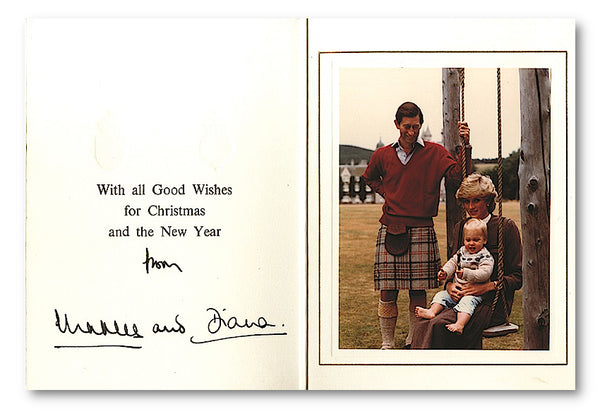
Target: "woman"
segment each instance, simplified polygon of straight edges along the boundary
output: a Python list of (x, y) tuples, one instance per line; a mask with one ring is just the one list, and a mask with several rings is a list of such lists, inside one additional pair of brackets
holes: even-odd
[[(489, 282), (480, 284), (470, 283), (460, 286), (451, 279), (446, 282), (445, 288), (452, 298), (456, 300), (465, 295), (483, 296), (483, 302), (477, 308), (461, 335), (449, 331), (445, 326), (456, 322), (456, 312), (452, 309), (446, 309), (431, 320), (421, 319), (416, 323), (411, 349), (482, 349), (482, 331), (491, 326), (499, 325), (505, 322), (504, 303), (499, 299), (492, 315), (492, 304), (496, 293), (498, 276), (498, 234), (500, 222), (502, 222), (504, 246), (504, 288), (507, 316), (511, 312), (515, 291), (522, 287), (522, 249), (519, 229), (514, 221), (491, 214), (495, 209), (497, 193), (490, 178), (473, 173), (464, 179), (457, 192), (456, 197), (470, 217), (481, 219), (487, 223), (488, 239), (486, 246), (494, 258), (494, 270)], [(455, 226), (455, 244), (452, 251), (458, 250), (462, 241), (462, 221)]]

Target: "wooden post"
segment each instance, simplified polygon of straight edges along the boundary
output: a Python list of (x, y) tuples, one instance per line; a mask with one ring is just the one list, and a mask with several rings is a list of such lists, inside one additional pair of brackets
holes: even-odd
[[(445, 147), (455, 159), (458, 159), (458, 154), (461, 143), (458, 133), (458, 123), (460, 119), (460, 88), (459, 69), (455, 68), (444, 68), (442, 73), (443, 103), (443, 142)], [(453, 253), (452, 248), (455, 239), (454, 230), (456, 223), (460, 221), (463, 213), (462, 208), (456, 201), (455, 196), (458, 186), (445, 182), (446, 194), (446, 219), (447, 241), (447, 258), (452, 257)]]
[(550, 275), (550, 231), (550, 82), (548, 69), (520, 69), (521, 142), (521, 156), (519, 168), (519, 184), (523, 250), (523, 307), (524, 329), (524, 349), (539, 350), (549, 350), (550, 310), (550, 293), (549, 289)]

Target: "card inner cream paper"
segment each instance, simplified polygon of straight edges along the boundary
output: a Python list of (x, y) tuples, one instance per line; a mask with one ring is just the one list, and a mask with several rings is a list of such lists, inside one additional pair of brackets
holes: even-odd
[(302, 149), (305, 145), (304, 28), (299, 20), (242, 20), (32, 19), (27, 26), (27, 382), (31, 389), (237, 389), (302, 389), (304, 324), (300, 324), (303, 271), (302, 210), (304, 198)]

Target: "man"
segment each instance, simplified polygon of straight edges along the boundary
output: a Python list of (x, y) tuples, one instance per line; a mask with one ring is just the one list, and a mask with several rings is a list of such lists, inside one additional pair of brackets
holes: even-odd
[[(433, 217), (437, 215), (442, 177), (458, 184), (462, 179), (462, 164), (454, 159), (442, 145), (425, 141), (418, 136), (423, 123), (423, 113), (417, 105), (411, 102), (405, 102), (398, 108), (394, 122), (399, 132), (399, 140), (393, 144), (378, 149), (373, 155), (363, 176), (369, 186), (385, 199), (376, 246), (374, 273), (375, 289), (380, 291), (378, 310), (382, 340), (382, 349), (392, 349), (394, 345), (394, 335), (398, 312), (396, 303), (399, 289), (409, 289), (409, 332), (404, 347), (410, 347), (415, 316), (414, 310), (416, 306), (427, 307), (425, 289), (438, 287), (437, 274), (441, 265), (436, 235), (433, 226)], [(465, 144), (465, 155), (467, 162), (467, 174), (472, 171), (470, 132), (467, 123), (459, 123), (459, 134)]]

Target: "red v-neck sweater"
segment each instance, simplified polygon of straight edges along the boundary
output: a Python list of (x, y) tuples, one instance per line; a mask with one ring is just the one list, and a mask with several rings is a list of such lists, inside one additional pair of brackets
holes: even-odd
[[(388, 225), (403, 224), (407, 226), (419, 227), (433, 225), (432, 217), (437, 216), (440, 193), (440, 186), (443, 176), (449, 181), (459, 184), (462, 179), (462, 172), (461, 161), (457, 162), (442, 145), (424, 140), (424, 147), (416, 144), (411, 158), (405, 166), (399, 159), (395, 147), (388, 145), (375, 151), (363, 176), (369, 186), (376, 192), (384, 197), (383, 214), (379, 221), (383, 224)], [(472, 172), (471, 148), (467, 147), (465, 153), (467, 161), (467, 173)]]

